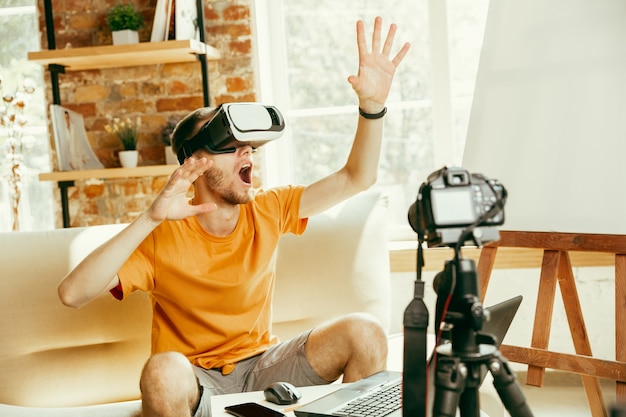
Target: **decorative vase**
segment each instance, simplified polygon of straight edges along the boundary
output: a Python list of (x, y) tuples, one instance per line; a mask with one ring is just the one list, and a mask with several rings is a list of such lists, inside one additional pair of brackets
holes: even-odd
[(113, 45), (132, 44), (139, 43), (139, 37), (137, 31), (131, 30), (125, 29), (127, 30), (113, 31), (112, 34)]
[(166, 164), (171, 165), (177, 165), (179, 164), (176, 156), (173, 152), (171, 146), (165, 146), (164, 150), (165, 152), (165, 158)]
[(137, 150), (127, 150), (119, 152), (119, 159), (122, 167), (127, 168), (132, 168), (137, 166), (138, 162), (138, 156), (139, 154)]

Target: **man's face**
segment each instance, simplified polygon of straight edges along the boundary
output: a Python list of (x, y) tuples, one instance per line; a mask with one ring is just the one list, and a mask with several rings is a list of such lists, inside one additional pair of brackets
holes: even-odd
[(216, 154), (212, 154), (203, 150), (197, 152), (198, 156), (213, 160), (213, 166), (205, 172), (203, 176), (205, 180), (206, 186), (214, 196), (229, 204), (244, 204), (250, 201), (253, 195), (252, 182), (252, 172), (253, 168), (252, 151), (252, 147), (248, 145), (244, 146), (238, 147), (234, 153)]

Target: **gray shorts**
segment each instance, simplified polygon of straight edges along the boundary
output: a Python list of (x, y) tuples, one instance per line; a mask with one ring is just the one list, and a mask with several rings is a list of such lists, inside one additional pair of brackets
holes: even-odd
[(271, 383), (279, 381), (289, 382), (296, 386), (307, 386), (328, 384), (329, 382), (323, 379), (314, 372), (305, 356), (304, 347), (310, 333), (310, 330), (290, 340), (271, 347), (263, 353), (254, 357), (238, 362), (234, 371), (227, 375), (222, 375), (221, 371), (216, 369), (205, 369), (194, 365), (194, 372), (203, 390), (201, 398), (194, 417), (211, 417), (210, 402), (210, 396), (215, 395), (264, 390)]

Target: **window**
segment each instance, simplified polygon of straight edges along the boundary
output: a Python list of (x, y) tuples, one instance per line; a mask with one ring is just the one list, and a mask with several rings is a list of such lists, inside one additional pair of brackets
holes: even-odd
[[(52, 187), (50, 183), (43, 183), (38, 180), (38, 173), (51, 171), (50, 162), (47, 123), (42, 72), (42, 67), (27, 60), (27, 52), (39, 49), (39, 35), (35, 0), (5, 0), (0, 8), (0, 46), (0, 73), (4, 94), (12, 93), (21, 88), (25, 79), (34, 80), (36, 87), (35, 93), (30, 98), (26, 108), (27, 123), (24, 128), (23, 136), (28, 144), (22, 151), (25, 168), (22, 174), (22, 195), (20, 205), (20, 230), (35, 230), (54, 228)], [(0, 162), (0, 231), (11, 231), (13, 222), (9, 186), (10, 164), (8, 160), (9, 145), (7, 131), (0, 125), (0, 146), (2, 158)]]
[(343, 164), (351, 146), (357, 118), (356, 98), (347, 80), (347, 76), (356, 72), (358, 63), (354, 24), (359, 17), (365, 20), (367, 33), (371, 33), (374, 16), (383, 16), (384, 31), (392, 21), (399, 25), (393, 54), (405, 40), (411, 42), (411, 49), (397, 73), (387, 104), (389, 111), (385, 121), (385, 135), (377, 186), (389, 195), (393, 227), (391, 239), (415, 239), (407, 221), (407, 209), (414, 201), (420, 185), (430, 173), (444, 165), (459, 166), (461, 161), (480, 49), (489, 0), (386, 0), (321, 0), (314, 2), (295, 0), (264, 0), (255, 2), (255, 19), (259, 71), (260, 100), (277, 105), (287, 119), (286, 134), (282, 139), (265, 147), (265, 185), (270, 186), (288, 182), (307, 184), (333, 172)]

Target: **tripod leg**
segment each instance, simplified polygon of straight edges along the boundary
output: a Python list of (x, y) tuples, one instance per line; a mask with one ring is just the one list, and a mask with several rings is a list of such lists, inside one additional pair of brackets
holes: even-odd
[(527, 404), (524, 396), (519, 386), (517, 385), (515, 376), (512, 372), (505, 358), (497, 352), (489, 362), (488, 367), (494, 378), (494, 385), (502, 402), (512, 417), (533, 417), (532, 412)]
[(479, 389), (481, 381), (481, 371), (486, 365), (480, 361), (475, 361), (467, 362), (464, 363), (469, 371), (465, 381), (464, 389), (460, 396), (459, 403), (460, 417), (480, 417), (480, 410)]
[(432, 417), (455, 417), (458, 406), (461, 393), (463, 392), (468, 371), (466, 367), (459, 358), (452, 357), (438, 356), (436, 365), (435, 380), (435, 396)]
[(460, 417), (480, 417), (480, 406), (478, 390), (475, 388), (470, 388), (466, 387), (464, 391), (461, 395), (459, 403)]

